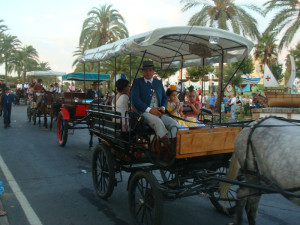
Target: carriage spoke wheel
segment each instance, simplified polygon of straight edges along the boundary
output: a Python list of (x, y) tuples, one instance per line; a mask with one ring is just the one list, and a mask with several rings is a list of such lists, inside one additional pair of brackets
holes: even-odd
[(92, 176), (94, 187), (98, 196), (102, 199), (106, 199), (111, 196), (114, 189), (115, 184), (116, 184), (114, 163), (112, 155), (108, 148), (104, 145), (102, 144), (98, 144), (95, 148), (94, 150), (92, 162)]
[[(214, 190), (211, 193), (210, 201), (218, 211), (222, 213), (227, 215), (231, 215), (235, 213), (235, 209), (237, 204), (236, 198), (237, 200), (237, 191), (239, 187), (238, 185), (231, 185), (229, 190), (227, 194), (224, 199), (220, 199), (220, 195), (219, 188), (222, 182), (218, 182), (218, 184)], [(219, 163), (221, 164), (214, 165), (212, 169), (218, 173), (215, 177), (220, 177), (225, 178), (228, 171), (228, 169), (229, 163)]]
[(27, 109), (27, 116), (29, 124), (31, 121), (32, 113), (31, 112), (32, 110), (30, 106), (28, 106)]
[(67, 121), (63, 119), (63, 116), (61, 112), (58, 117), (57, 128), (57, 135), (60, 146), (64, 147), (67, 141), (68, 135), (68, 125)]
[(161, 223), (163, 212), (163, 199), (161, 190), (159, 189), (159, 185), (155, 177), (151, 173), (140, 170), (134, 173), (129, 182), (129, 186), (128, 190), (129, 196), (129, 205), (131, 216), (135, 225), (160, 225)]

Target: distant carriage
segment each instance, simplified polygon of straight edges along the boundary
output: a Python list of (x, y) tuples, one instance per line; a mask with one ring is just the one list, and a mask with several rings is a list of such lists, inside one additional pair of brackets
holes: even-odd
[[(59, 143), (62, 147), (66, 145), (69, 134), (73, 134), (76, 129), (88, 129), (90, 124), (89, 123), (89, 117), (87, 112), (90, 104), (94, 99), (86, 99), (86, 93), (76, 92), (63, 92), (61, 99), (61, 106), (60, 111), (58, 115), (57, 126), (57, 135)], [(62, 76), (62, 80), (65, 81), (70, 80), (75, 81), (94, 82), (92, 81), (102, 82), (110, 80), (110, 75), (105, 74), (91, 73), (70, 73)], [(89, 146), (92, 147), (92, 132), (90, 139)]]

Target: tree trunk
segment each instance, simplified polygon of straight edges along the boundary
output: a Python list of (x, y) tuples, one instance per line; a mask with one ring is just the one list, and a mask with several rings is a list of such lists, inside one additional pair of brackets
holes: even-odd
[(23, 73), (24, 82), (26, 82), (26, 70), (24, 70)]

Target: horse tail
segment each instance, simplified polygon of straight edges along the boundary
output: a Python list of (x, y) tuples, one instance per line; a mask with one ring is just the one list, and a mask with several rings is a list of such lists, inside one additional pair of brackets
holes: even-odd
[[(237, 177), (239, 169), (239, 165), (238, 160), (235, 153), (233, 153), (229, 167), (226, 177), (228, 179), (234, 180)], [(232, 184), (221, 182), (219, 190), (219, 194), (221, 199), (225, 199), (227, 196), (229, 190)], [(225, 204), (225, 201), (222, 201), (223, 208), (226, 213), (228, 214)]]

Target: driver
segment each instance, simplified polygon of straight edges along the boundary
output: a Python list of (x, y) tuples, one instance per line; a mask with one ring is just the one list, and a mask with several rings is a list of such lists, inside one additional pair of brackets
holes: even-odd
[(36, 102), (37, 106), (38, 108), (41, 102), (42, 98), (42, 97), (44, 93), (45, 89), (42, 85), (42, 79), (38, 79), (36, 84), (34, 85), (33, 90), (34, 96), (34, 100), (32, 101)]
[[(176, 140), (176, 133), (180, 125), (173, 119), (165, 114), (165, 110), (168, 103), (168, 99), (161, 81), (157, 79), (152, 79), (155, 71), (154, 65), (152, 61), (144, 61), (142, 71), (144, 77), (136, 79), (133, 83), (131, 91), (132, 104), (137, 112), (143, 115), (145, 121), (155, 132), (161, 143), (167, 151), (170, 157), (172, 153), (171, 149), (175, 146)], [(170, 144), (169, 137), (172, 139)]]

